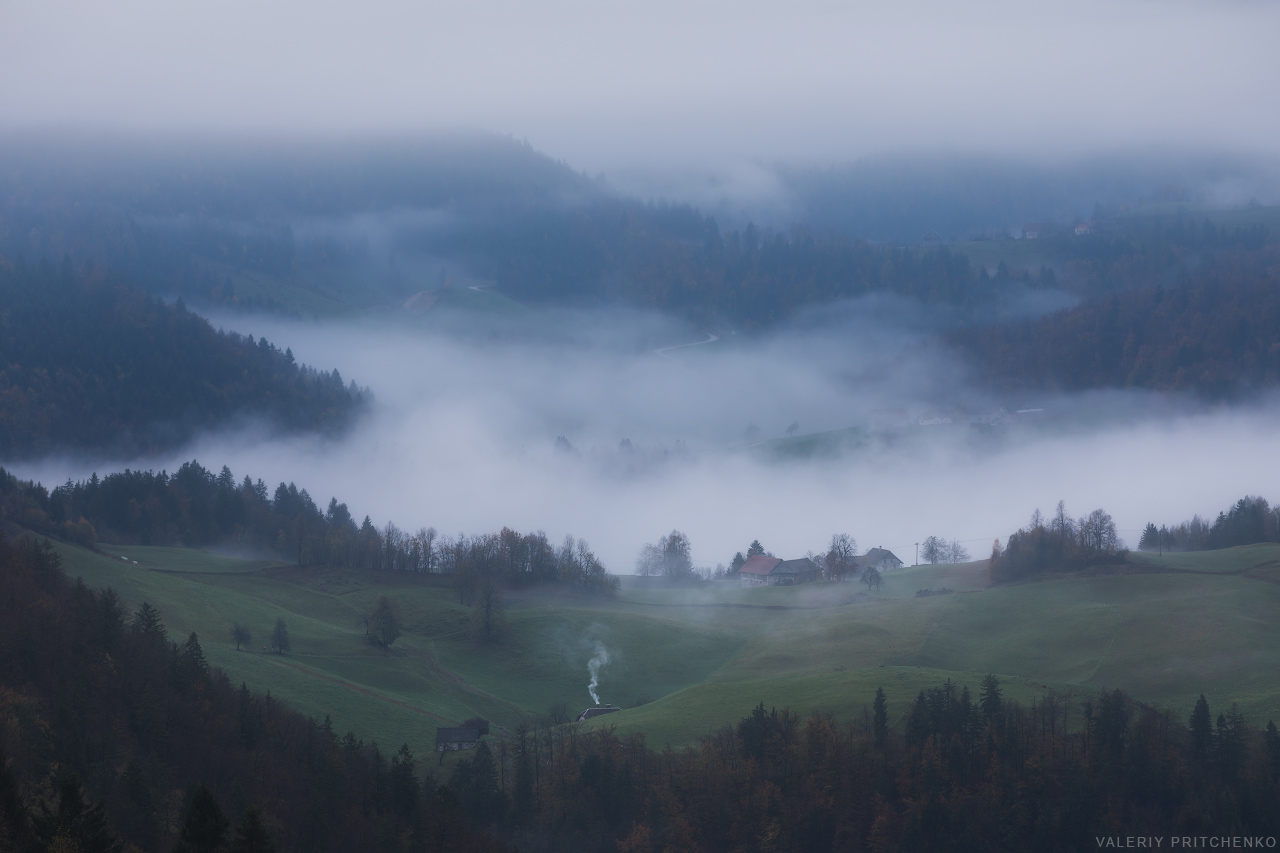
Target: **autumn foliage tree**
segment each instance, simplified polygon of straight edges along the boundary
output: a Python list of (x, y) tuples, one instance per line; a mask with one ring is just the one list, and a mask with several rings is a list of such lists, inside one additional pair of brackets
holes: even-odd
[(994, 549), (990, 563), (991, 576), (994, 582), (1009, 582), (1048, 572), (1067, 571), (1123, 563), (1127, 552), (1119, 539), (1111, 516), (1100, 508), (1077, 521), (1066, 513), (1065, 504), (1060, 500), (1053, 517), (1046, 519), (1036, 510), (1029, 525), (1010, 535), (1003, 549)]

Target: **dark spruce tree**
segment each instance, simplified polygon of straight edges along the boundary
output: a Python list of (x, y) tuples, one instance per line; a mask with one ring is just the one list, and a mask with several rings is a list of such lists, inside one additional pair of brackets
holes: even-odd
[(178, 841), (172, 853), (222, 853), (225, 849), (230, 823), (219, 805), (213, 792), (204, 784), (199, 784), (190, 792), (184, 813)]
[(56, 810), (52, 810), (42, 801), (35, 817), (33, 835), (42, 850), (75, 850), (84, 853), (120, 853), (124, 845), (110, 832), (103, 804), (89, 805), (86, 801), (84, 791), (79, 779), (73, 774), (66, 774), (59, 784), (59, 798)]
[(1198, 766), (1202, 767), (1207, 766), (1211, 759), (1213, 751), (1213, 731), (1210, 710), (1205, 696), (1201, 694), (1196, 702), (1190, 717), (1188, 726), (1190, 734), (1190, 749), (1193, 762)]
[(230, 853), (275, 853), (275, 844), (263, 821), (260, 810), (253, 806), (248, 806), (245, 811), (240, 822), (235, 831), (235, 838), (230, 849)]
[(157, 610), (148, 601), (143, 601), (136, 612), (131, 625), (133, 631), (155, 641), (163, 641), (167, 640), (166, 632)]
[(873, 739), (876, 749), (883, 749), (887, 743), (888, 731), (887, 698), (882, 688), (878, 686), (873, 702)]

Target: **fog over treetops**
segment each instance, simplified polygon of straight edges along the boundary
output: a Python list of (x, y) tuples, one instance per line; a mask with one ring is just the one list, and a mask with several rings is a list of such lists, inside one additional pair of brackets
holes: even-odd
[[(1244, 493), (1268, 493), (1280, 469), (1271, 448), (1275, 408), (1266, 399), (1230, 409), (1141, 393), (1102, 392), (1048, 401), (999, 399), (971, 387), (960, 361), (913, 331), (907, 314), (864, 304), (845, 307), (836, 322), (807, 317), (771, 334), (654, 352), (659, 347), (707, 340), (707, 334), (656, 316), (618, 310), (539, 313), (510, 326), (474, 333), (474, 318), (459, 316), (428, 331), (387, 323), (318, 323), (216, 315), (213, 320), (290, 345), (300, 360), (333, 365), (373, 386), (377, 404), (345, 440), (273, 437), (251, 430), (207, 436), (178, 451), (144, 459), (51, 459), (14, 466), (14, 472), (53, 484), (131, 466), (176, 469), (185, 458), (275, 482), (295, 482), (323, 504), (332, 495), (379, 522), (473, 534), (507, 526), (585, 537), (613, 572), (628, 572), (641, 545), (677, 527), (690, 535), (698, 565), (726, 562), (754, 538), (782, 557), (821, 549), (834, 531), (852, 533), (863, 548), (883, 545), (910, 562), (914, 544), (932, 534), (966, 541), (976, 557), (1025, 521), (1034, 507), (1049, 509), (1061, 498), (1076, 515), (1104, 506), (1133, 546), (1147, 520), (1212, 514)], [(803, 436), (842, 429), (815, 442)], [(1017, 415), (1017, 407), (1047, 411)], [(954, 422), (920, 426), (921, 419)]]

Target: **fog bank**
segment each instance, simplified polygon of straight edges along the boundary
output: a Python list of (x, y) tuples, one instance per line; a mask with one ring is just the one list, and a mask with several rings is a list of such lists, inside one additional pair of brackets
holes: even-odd
[[(377, 404), (346, 440), (284, 439), (251, 429), (205, 437), (179, 452), (149, 459), (46, 460), (13, 468), (47, 485), (130, 467), (175, 469), (189, 459), (275, 484), (294, 481), (323, 506), (334, 495), (355, 513), (410, 529), (429, 524), (446, 534), (492, 532), (503, 526), (586, 538), (612, 572), (629, 573), (640, 546), (677, 527), (690, 536), (697, 565), (726, 562), (755, 538), (780, 557), (820, 550), (835, 532), (850, 532), (864, 549), (883, 545), (910, 563), (914, 544), (930, 535), (963, 540), (975, 557), (1061, 497), (1074, 515), (1107, 508), (1132, 546), (1143, 523), (1214, 514), (1248, 492), (1275, 498), (1280, 462), (1274, 452), (1276, 409), (1270, 405), (1208, 410), (1180, 400), (1107, 394), (1053, 403), (995, 398), (970, 389), (962, 363), (884, 307), (858, 302), (820, 322), (811, 318), (767, 337), (722, 336), (719, 341), (655, 353), (656, 348), (708, 339), (703, 331), (629, 311), (534, 314), (478, 331), (474, 316), (427, 326), (303, 323), (245, 316), (214, 317), (215, 322), (289, 346), (301, 361), (339, 368), (345, 378), (373, 386)], [(920, 416), (975, 417), (1049, 405), (1040, 423), (919, 426)], [(797, 436), (864, 425), (854, 438), (807, 453), (805, 441), (776, 443), (793, 424)]]

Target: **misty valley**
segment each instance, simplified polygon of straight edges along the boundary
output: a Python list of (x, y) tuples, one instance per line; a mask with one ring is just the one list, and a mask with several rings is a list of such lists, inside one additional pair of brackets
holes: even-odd
[(0, 156), (0, 851), (553, 851), (1086, 850), (1122, 838), (1231, 839), (1272, 847), (1280, 828), (1280, 516), (1280, 216), (1271, 163), (1242, 157), (1111, 155), (1040, 165), (968, 156), (868, 157), (836, 167), (765, 166), (774, 195), (711, 200), (621, 188), (504, 136), (462, 133), (355, 142), (107, 135), (81, 140), (10, 132)]

